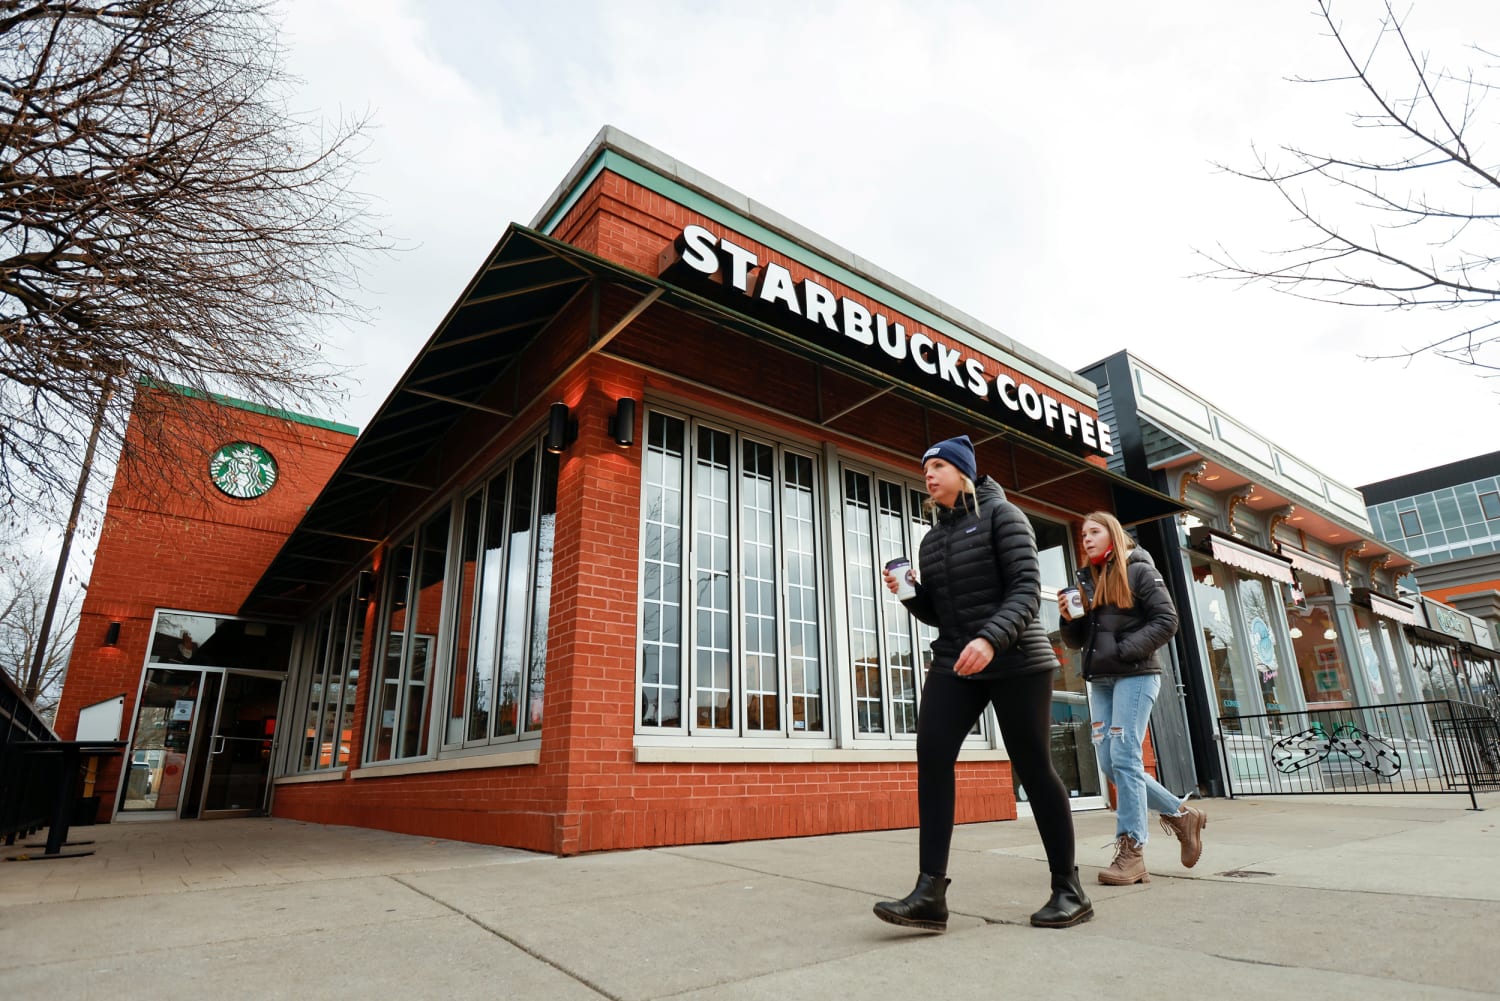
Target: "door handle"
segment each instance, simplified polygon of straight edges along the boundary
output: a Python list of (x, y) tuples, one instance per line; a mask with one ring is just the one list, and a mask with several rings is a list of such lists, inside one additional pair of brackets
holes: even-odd
[(210, 754), (215, 755), (222, 753), (225, 747), (225, 737), (221, 735), (214, 735), (212, 738)]

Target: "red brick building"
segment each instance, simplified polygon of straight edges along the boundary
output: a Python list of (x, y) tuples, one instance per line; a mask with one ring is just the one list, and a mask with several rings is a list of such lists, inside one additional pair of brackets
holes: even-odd
[[(194, 663), (194, 657), (164, 651), (173, 624), (187, 628), (194, 647), (211, 640), (204, 616), (233, 616), (355, 439), (355, 429), (231, 400), (187, 396), (144, 387), (139, 390), (103, 523), (55, 726), (64, 737), (75, 734), (82, 709), (123, 697), (122, 721), (137, 719), (142, 692), (153, 687), (153, 665)], [(224, 447), (237, 444), (255, 446), (271, 457), (274, 480), (261, 496), (236, 496), (214, 485), (214, 460)], [(159, 755), (152, 739), (136, 742), (127, 726), (119, 736), (132, 742), (134, 760), (158, 762), (161, 774), (150, 777), (152, 786), (168, 796), (187, 770), (186, 761)], [(253, 653), (240, 635), (241, 653), (213, 658), (221, 668), (227, 664), (272, 674), (286, 672), (286, 645)], [(104, 759), (96, 789), (122, 791), (120, 758)], [(174, 432), (147, 436), (143, 424), (168, 421)], [(267, 624), (267, 632), (291, 633), (286, 625)], [(108, 801), (100, 805), (105, 820), (113, 810)], [(145, 442), (169, 441), (166, 452)], [(190, 686), (196, 698), (202, 685)]]
[[(275, 720), (259, 719), (274, 815), (509, 845), (556, 853), (915, 826), (915, 716), (930, 634), (885, 594), (878, 570), (888, 557), (914, 554), (924, 529), (917, 457), (931, 440), (968, 432), (980, 463), (1034, 519), (1049, 597), (1069, 582), (1080, 515), (1104, 506), (1130, 524), (1175, 512), (1172, 500), (1107, 471), (1111, 429), (1098, 413), (1092, 384), (744, 197), (612, 129), (604, 129), (529, 227), (511, 226), (294, 528), (239, 605), (198, 605), (168, 588), (142, 600), (161, 608), (224, 612), (289, 629), (291, 647)], [(1014, 818), (1017, 800), (1004, 748), (987, 718), (959, 760), (959, 821)], [(1069, 660), (1058, 682), (1053, 743), (1060, 770), (1080, 804), (1103, 804), (1077, 668)], [(118, 653), (139, 676), (143, 649)], [(255, 741), (253, 713), (233, 740)], [(114, 611), (92, 611), (85, 628), (97, 629)], [(190, 749), (200, 730), (174, 722)], [(166, 720), (189, 709), (166, 699)]]

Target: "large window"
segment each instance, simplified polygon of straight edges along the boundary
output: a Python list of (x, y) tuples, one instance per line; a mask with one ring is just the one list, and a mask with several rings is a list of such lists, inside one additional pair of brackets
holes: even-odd
[(301, 772), (345, 767), (350, 761), (350, 743), (354, 719), (354, 698), (358, 683), (366, 601), (356, 599), (356, 590), (351, 586), (317, 614), (304, 661), (306, 668), (300, 700), (300, 742), (292, 763), (292, 770)]
[[(440, 739), (443, 747), (473, 746), (534, 736), (541, 730), (546, 671), (547, 625), (550, 606), (558, 459), (542, 450), (539, 441), (457, 502), (430, 517), (421, 528), (392, 549), (381, 575), (386, 579), (383, 654), (376, 659), (381, 673), (373, 692), (368, 761), (398, 760), (431, 755), (431, 732), (441, 723)], [(445, 697), (438, 693), (442, 680), (450, 678)], [(434, 722), (434, 699), (441, 717)]]
[(827, 724), (820, 616), (818, 498), (814, 459), (782, 445), (694, 420), (654, 411), (647, 414), (643, 462), (642, 602), (638, 724), (644, 732), (764, 736), (826, 734)]
[(534, 447), (497, 472), (465, 498), (462, 505), (450, 659), (454, 681), (449, 694), (444, 746), (475, 746), (515, 740), (540, 732), (546, 671), (547, 624), (550, 607), (558, 457)]
[(1376, 702), (1393, 703), (1407, 701), (1413, 697), (1408, 691), (1402, 675), (1401, 667), (1395, 656), (1388, 631), (1390, 627), (1364, 607), (1354, 606), (1352, 610), (1357, 629), (1358, 648), (1364, 665), (1370, 690)]
[(930, 658), (930, 646), (935, 630), (918, 622), (885, 587), (881, 575), (885, 562), (900, 555), (911, 559), (914, 572), (920, 577), (919, 548), (928, 526), (922, 514), (923, 496), (912, 483), (887, 480), (868, 472), (845, 467), (842, 474), (849, 657), (853, 673), (854, 735), (891, 737), (915, 734), (918, 696)]
[(1217, 715), (1224, 719), (1225, 731), (1239, 732), (1240, 726), (1236, 716), (1257, 714), (1260, 708), (1250, 686), (1236, 636), (1229, 595), (1232, 579), (1228, 572), (1195, 555), (1192, 559), (1194, 617), (1199, 624), (1217, 703)]
[(431, 704), (430, 697), (446, 581), (450, 511), (445, 508), (392, 550), (386, 576), (387, 613), (380, 681), (374, 693), (375, 716), (370, 727), (371, 739), (367, 762), (418, 757), (427, 755)]
[(1262, 578), (1239, 574), (1238, 589), (1255, 679), (1261, 691), (1261, 700), (1266, 713), (1292, 711), (1297, 707), (1290, 677), (1282, 668), (1274, 623), (1283, 618), (1281, 607), (1271, 601), (1270, 583)]

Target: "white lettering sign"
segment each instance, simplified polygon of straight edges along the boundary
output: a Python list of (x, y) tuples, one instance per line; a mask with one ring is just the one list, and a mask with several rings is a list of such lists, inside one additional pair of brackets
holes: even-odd
[(992, 402), (1050, 432), (1106, 456), (1114, 452), (1111, 427), (1068, 402), (1001, 372), (987, 374), (986, 359), (939, 342), (922, 330), (908, 332), (902, 323), (835, 293), (809, 276), (797, 283), (785, 266), (772, 262), (761, 263), (754, 253), (697, 225), (686, 226), (675, 243), (677, 260), (692, 271), (719, 282), (755, 300), (792, 314), (853, 342), (851, 352), (876, 347), (889, 358), (913, 365), (923, 376)]

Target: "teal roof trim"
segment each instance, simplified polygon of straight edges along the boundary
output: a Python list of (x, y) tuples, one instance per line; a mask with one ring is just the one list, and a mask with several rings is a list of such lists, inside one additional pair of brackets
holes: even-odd
[(161, 383), (142, 377), (139, 381), (142, 386), (169, 390), (190, 398), (205, 399), (220, 405), (358, 437), (359, 428), (289, 411), (270, 407), (214, 393), (209, 393), (173, 383)]

